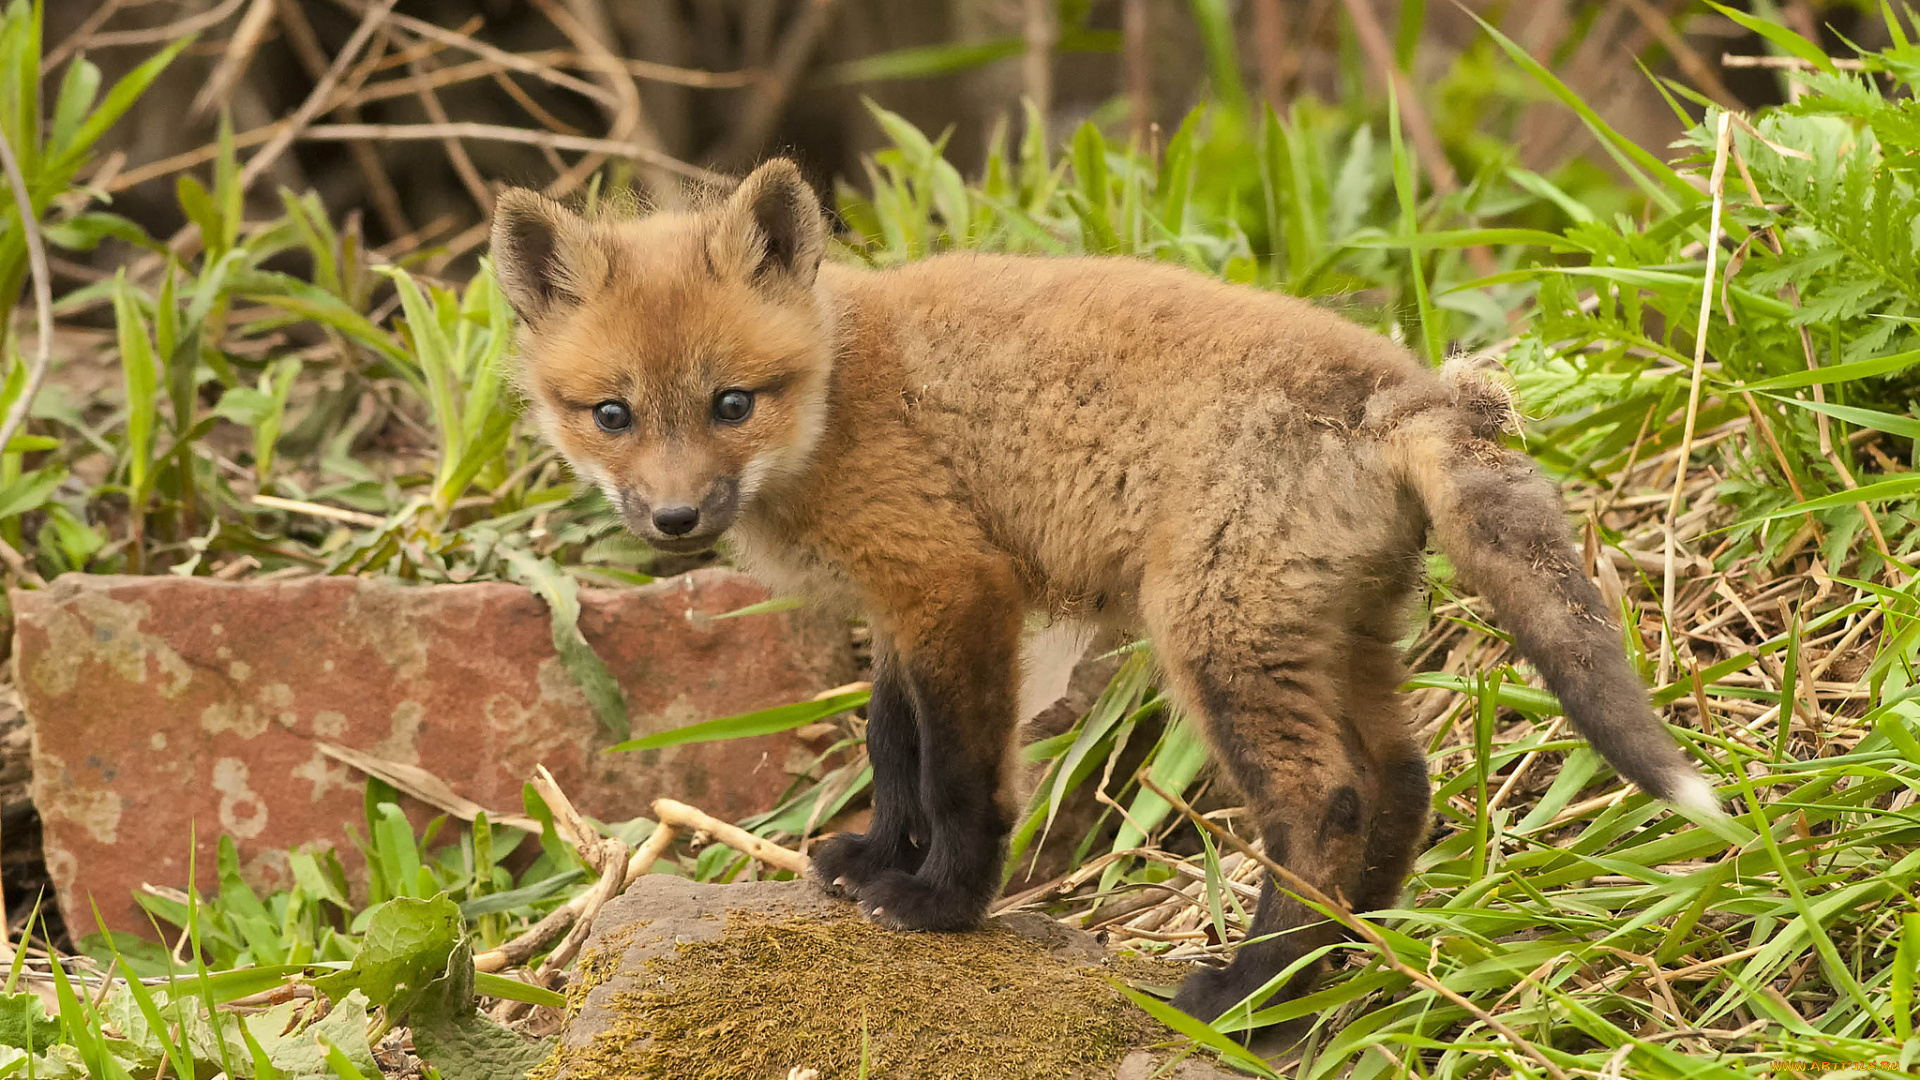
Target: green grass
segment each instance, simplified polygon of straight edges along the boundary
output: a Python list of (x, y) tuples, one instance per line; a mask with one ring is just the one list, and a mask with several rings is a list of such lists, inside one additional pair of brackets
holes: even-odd
[[(1632, 143), (1492, 26), (1435, 89), (1437, 124), (1462, 188), (1437, 195), (1393, 100), (1299, 101), (1280, 114), (1225, 92), (1152, 148), (1115, 144), (1102, 124), (1051, 134), (1033, 117), (998, 132), (980, 176), (966, 177), (922, 131), (875, 107), (890, 144), (839, 192), (839, 258), (886, 266), (948, 248), (1134, 255), (1318, 299), (1438, 360), (1454, 349), (1487, 350), (1507, 363), (1529, 417), (1524, 446), (1564, 480), (1593, 572), (1619, 608), (1658, 705), (1716, 782), (1737, 821), (1717, 831), (1674, 815), (1623, 785), (1560, 721), (1559, 711), (1438, 557), (1427, 620), (1408, 640), (1414, 701), (1437, 780), (1438, 841), (1420, 858), (1406, 909), (1369, 916), (1382, 941), (1331, 948), (1332, 973), (1310, 997), (1187, 1031), (1195, 1048), (1259, 1071), (1230, 1041), (1247, 1024), (1307, 1018), (1312, 1027), (1292, 1069), (1301, 1077), (1746, 1076), (1791, 1062), (1920, 1062), (1915, 984), (1920, 975), (1920, 586), (1915, 585), (1920, 289), (1912, 90), (1920, 65), (1907, 22), (1887, 9), (1892, 47), (1866, 56), (1868, 72), (1808, 71), (1798, 103), (1759, 112), (1716, 143), (1717, 115), (1683, 86), (1662, 85), (1690, 125), (1677, 157)], [(38, 9), (16, 0), (0, 30), (0, 128), (22, 159), (49, 244), (83, 252), (110, 240), (155, 263), (58, 297), (60, 317), (112, 319), (118, 389), (76, 393), (69, 358), (32, 402), (32, 428), (0, 453), (0, 531), (29, 586), (64, 572), (379, 573), (427, 583), (503, 578), (527, 583), (553, 610), (555, 646), (611, 731), (626, 725), (617, 687), (572, 623), (576, 582), (643, 583), (656, 565), (516, 418), (501, 372), (511, 318), (485, 266), (466, 282), (439, 281), (366, 248), (311, 195), (283, 194), (276, 216), (247, 221), (230, 142), (206, 181), (182, 179), (177, 198), (203, 242), (172, 255), (76, 186), (90, 147), (167, 60), (165, 52), (103, 96), (83, 63), (69, 63), (40, 137)], [(223, 841), (210, 896), (160, 889), (141, 897), (167, 945), (93, 935), (63, 963), (15, 961), (0, 1007), (0, 1076), (214, 1075), (378, 1075), (371, 1046), (402, 1025), (445, 1076), (500, 1075), (430, 1049), (488, 1039), (505, 1061), (535, 1052), (471, 1011), (475, 1000), (553, 1000), (471, 964), (579, 894), (594, 876), (530, 788), (525, 809), (543, 833), (442, 819), (416, 834), (385, 784), (371, 781), (361, 845), (371, 884), (355, 897), (336, 855), (293, 854), (294, 888), (259, 896)], [(1212, 790), (1200, 739), (1155, 689), (1144, 643), (1074, 728), (1026, 751), (1038, 781), (1007, 870), (1060, 851), (1084, 874), (1023, 901), (1148, 953), (1217, 958), (1245, 930), (1251, 865), (1201, 839), (1142, 779), (1193, 800)], [(760, 836), (793, 843), (866, 795), (860, 722), (844, 721), (844, 739), (777, 807), (740, 824)], [(1588, 125), (1615, 174), (1576, 161), (1542, 174), (1519, 166), (1507, 123), (1535, 98)], [(636, 740), (632, 749), (798, 728), (862, 706), (858, 691)], [(728, 881), (767, 872), (728, 847), (677, 844), (654, 870)], [(906, 77), (985, 61), (950, 50), (883, 57), (842, 77)], [(18, 297), (27, 273), (20, 222), (0, 211), (0, 300)], [(1199, 4), (1216, 84), (1232, 80), (1233, 41), (1218, 4)], [(231, 1006), (312, 985), (335, 1004), (320, 1018), (299, 997), (244, 1016)], [(24, 395), (29, 365), (10, 339), (0, 409)], [(1112, 909), (1165, 882), (1186, 895), (1114, 917)], [(1771, 22), (1764, 35), (1789, 56), (1818, 50)], [(641, 819), (600, 828), (636, 845), (655, 827)], [(29, 977), (54, 987), (54, 1015), (17, 986)], [(1098, 822), (1059, 813), (1100, 790)], [(1405, 58), (1425, 9), (1413, 3), (1399, 32)], [(539, 854), (516, 876), (502, 866), (518, 846)]]

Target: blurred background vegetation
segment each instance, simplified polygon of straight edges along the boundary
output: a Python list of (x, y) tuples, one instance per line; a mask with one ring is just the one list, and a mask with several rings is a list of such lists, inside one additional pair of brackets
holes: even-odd
[[(1801, 93), (1795, 57), (1753, 27), (1794, 28), (1818, 49), (1876, 48), (1894, 41), (1882, 12), (1858, 4), (1761, 4), (1752, 16), (1688, 0), (1458, 4), (1410, 0), (479, 0), (61, 0), (30, 33), (23, 3), (8, 22), (62, 101), (104, 92), (58, 169), (34, 178), (36, 205), (51, 211), (50, 267), (60, 324), (50, 385), (30, 396), (35, 430), (75, 432), (51, 455), (10, 456), (0, 470), (0, 540), (23, 551), (14, 568), (44, 578), (68, 569), (228, 573), (386, 568), (435, 580), (505, 572), (495, 534), (629, 581), (664, 564), (588, 512), (593, 505), (500, 409), (499, 333), (481, 327), (489, 293), (434, 292), (474, 274), (495, 189), (511, 181), (584, 201), (627, 196), (668, 207), (773, 152), (795, 155), (840, 212), (845, 253), (882, 263), (950, 246), (1142, 252), (1314, 296), (1440, 355), (1499, 343), (1524, 323), (1536, 289), (1524, 269), (1555, 248), (1537, 241), (1579, 223), (1674, 208), (1648, 192), (1632, 153), (1657, 159), (1713, 106), (1758, 109)], [(430, 309), (446, 317), (445, 371), (409, 362), (420, 341), (410, 316)], [(1392, 234), (1533, 229), (1395, 255)], [(0, 300), (22, 295), (27, 257), (16, 229), (0, 251)], [(425, 275), (409, 306), (385, 263)], [(155, 353), (154, 376), (125, 366), (123, 345)], [(274, 501), (332, 504), (330, 517)]]
[[(1683, 129), (1645, 73), (1681, 78), (1714, 102), (1744, 108), (1781, 101), (1791, 89), (1776, 68), (1722, 66), (1722, 54), (1765, 54), (1763, 38), (1695, 0), (1545, 0), (1533, 3), (1369, 0), (408, 0), (379, 28), (350, 61), (342, 103), (312, 122), (416, 125), (451, 120), (610, 138), (697, 165), (735, 173), (773, 151), (795, 155), (820, 187), (862, 177), (861, 156), (885, 144), (885, 133), (860, 101), (865, 96), (929, 133), (951, 130), (946, 156), (966, 175), (979, 169), (997, 121), (1021, 129), (1024, 99), (1055, 132), (1093, 119), (1118, 140), (1162, 141), (1203, 98), (1232, 106), (1314, 107), (1384, 120), (1388, 75), (1416, 91), (1423, 154), (1442, 149), (1456, 179), (1497, 158), (1546, 174), (1587, 161), (1605, 167), (1590, 136), (1508, 63), (1474, 20), (1487, 18), (1637, 144), (1661, 148)], [(48, 69), (80, 49), (113, 77), (189, 29), (201, 35), (99, 148), (126, 158), (104, 183), (123, 212), (160, 234), (183, 224), (166, 165), (211, 143), (219, 111), (229, 109), (243, 147), (300, 106), (360, 23), (366, 0), (65, 0), (47, 5)], [(267, 169), (255, 197), (270, 200), (275, 186), (316, 191), (334, 214), (360, 213), (369, 243), (462, 241), (495, 182), (549, 183), (557, 171), (546, 149), (477, 137), (452, 154), (435, 142), (302, 142)], [(1872, 4), (1794, 2), (1753, 8), (1827, 47), (1885, 45), (1887, 32)], [(661, 170), (641, 168), (641, 185), (659, 198), (675, 197)], [(427, 25), (469, 35), (479, 50), (426, 34)], [(508, 65), (486, 45), (521, 55)]]

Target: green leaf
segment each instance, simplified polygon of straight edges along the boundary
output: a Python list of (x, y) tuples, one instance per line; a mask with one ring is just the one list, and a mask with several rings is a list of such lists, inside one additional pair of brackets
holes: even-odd
[(88, 1001), (76, 993), (65, 970), (65, 960), (58, 960), (48, 966), (52, 975), (62, 1030), (62, 1040), (75, 1048), (86, 1067), (88, 1076), (98, 1080), (132, 1080), (131, 1075), (118, 1059), (109, 1054), (105, 1046), (100, 1020), (93, 1012)]
[(215, 253), (211, 247), (218, 244), (218, 239), (224, 232), (219, 210), (212, 196), (198, 179), (187, 173), (181, 173), (176, 180), (176, 198), (183, 213), (192, 224), (198, 227), (201, 234), (209, 240), (209, 253), (216, 261), (222, 252)]
[(492, 893), (462, 902), (459, 906), (464, 917), (470, 920), (484, 915), (517, 910), (559, 894), (572, 884), (586, 877), (586, 870), (577, 868), (552, 875), (537, 882), (515, 889)]
[[(528, 1039), (475, 1011), (463, 1015), (415, 1022), (411, 1028), (416, 1054), (446, 1077), (457, 1077), (461, 1080), (523, 1080), (551, 1054), (553, 1038)], [(564, 1005), (565, 998), (552, 994)]]
[(388, 333), (341, 299), (317, 286), (284, 274), (254, 270), (237, 270), (230, 275), (230, 285), (234, 294), (265, 303), (304, 318), (309, 318), (340, 332), (352, 342), (373, 351), (394, 365), (396, 370), (424, 392), (425, 386), (411, 357)]
[(1784, 403), (1827, 415), (1858, 426), (1890, 433), (1910, 439), (1920, 438), (1920, 420), (1879, 411), (1789, 397), (1769, 393), (1767, 396)]
[(558, 1008), (565, 1007), (567, 997), (557, 992), (494, 973), (475, 971), (474, 993), (484, 996)]
[[(480, 982), (469, 943), (462, 940), (440, 959), (440, 965), (434, 976), (406, 999), (389, 1005), (388, 1020), (410, 1026), (416, 1053), (446, 1077), (476, 1080), (522, 1080), (550, 1051), (546, 1041), (526, 1039), (478, 1013), (476, 995)], [(542, 1004), (565, 1005), (561, 995), (496, 975), (486, 979), (487, 986), (503, 997)], [(421, 965), (438, 953), (420, 953)]]
[[(132, 1001), (137, 1008), (139, 1016), (157, 1044), (157, 1053), (164, 1056), (178, 1076), (189, 1077), (198, 1073), (190, 1048), (184, 1045), (188, 1040), (169, 1037), (167, 1023), (161, 1013), (152, 993), (139, 978), (135, 976), (120, 984), (119, 995)], [(106, 939), (116, 961), (121, 959), (109, 934)], [(119, 1025), (124, 1035), (130, 1025), (123, 1020)], [(99, 910), (95, 905), (94, 914), (96, 923), (100, 922)]]
[(1054, 780), (1047, 797), (1047, 812), (1042, 832), (1050, 832), (1059, 809), (1092, 751), (1137, 708), (1142, 696), (1148, 689), (1152, 668), (1152, 658), (1144, 653), (1137, 653), (1127, 657), (1087, 714), (1055, 772)]
[[(960, 42), (900, 48), (832, 66), (820, 74), (821, 81), (832, 84), (843, 84), (929, 78), (977, 69), (1022, 54), (1027, 46), (1023, 38), (1002, 37), (976, 42)], [(1113, 32), (1074, 29), (1062, 32), (1056, 46), (1058, 52), (1116, 52), (1120, 47), (1120, 35)]]
[(289, 976), (306, 972), (309, 965), (299, 964), (238, 967), (216, 972), (179, 975), (171, 982), (171, 992), (177, 999), (196, 994), (215, 1004), (223, 1004), (269, 990), (286, 982)]
[(58, 1040), (61, 1028), (59, 1021), (49, 1016), (41, 999), (34, 993), (23, 991), (0, 995), (0, 1045), (31, 1050), (43, 1050)]
[(836, 65), (821, 74), (826, 82), (842, 84), (935, 77), (980, 67), (1021, 54), (1025, 48), (1025, 41), (1014, 36), (978, 42), (917, 46), (893, 50)]
[(128, 413), (126, 439), (130, 488), (144, 498), (153, 461), (153, 436), (157, 411), (158, 375), (154, 350), (139, 303), (123, 269), (115, 278), (114, 308), (118, 330), (118, 340)]
[(0, 521), (37, 509), (47, 504), (53, 494), (66, 479), (66, 469), (50, 466), (23, 475), (0, 487)]
[(1789, 54), (1809, 62), (1820, 71), (1830, 75), (1837, 74), (1837, 68), (1823, 50), (1779, 22), (1763, 18), (1723, 5), (1712, 0), (1705, 0), (1707, 5), (1741, 26), (1778, 46)]
[[(1207, 747), (1195, 724), (1184, 717), (1177, 717), (1167, 728), (1148, 774), (1154, 783), (1164, 790), (1176, 793), (1184, 792), (1207, 761)], [(1151, 832), (1172, 808), (1160, 795), (1143, 787), (1136, 794), (1110, 850), (1119, 851), (1140, 845), (1146, 838), (1144, 830)]]
[(249, 1053), (253, 1070), (253, 1080), (283, 1080), (285, 1073), (274, 1064), (270, 1056), (253, 1033), (247, 1022), (244, 1020), (239, 1026), (239, 1033)]
[(402, 810), (393, 802), (381, 802), (374, 809), (375, 815), (371, 823), (370, 840), (388, 888), (397, 896), (413, 896), (422, 863), (411, 824)]
[(94, 251), (105, 238), (116, 238), (136, 246), (151, 250), (155, 243), (137, 223), (119, 215), (101, 211), (90, 211), (74, 215), (60, 222), (51, 222), (42, 224), (42, 236), (49, 244), (73, 251)]
[(1205, 110), (1200, 107), (1190, 111), (1168, 143), (1164, 152), (1154, 192), (1159, 220), (1175, 235), (1185, 234), (1187, 228), (1188, 206), (1194, 191), (1195, 150), (1194, 145)]
[(1110, 978), (1110, 983), (1138, 1007), (1174, 1031), (1219, 1053), (1222, 1058), (1257, 1076), (1278, 1080), (1278, 1075), (1263, 1060), (1233, 1038), (1160, 1000)]
[(513, 578), (531, 589), (545, 601), (550, 613), (552, 642), (561, 660), (595, 710), (602, 724), (616, 739), (625, 740), (630, 736), (630, 726), (623, 693), (617, 681), (580, 631), (578, 625), (580, 611), (576, 581), (559, 569), (552, 560), (509, 548), (505, 552)]
[[(1561, 715), (1563, 710), (1557, 698), (1549, 692), (1512, 682), (1501, 681), (1495, 691), (1498, 705), (1538, 717)], [(1410, 677), (1401, 685), (1403, 691), (1427, 688), (1440, 688), (1471, 696), (1478, 688), (1473, 679), (1441, 672), (1424, 672)]]
[(423, 996), (429, 984), (446, 971), (448, 961), (461, 944), (464, 924), (457, 906), (445, 895), (426, 900), (398, 896), (373, 910), (360, 949), (349, 970), (318, 977), (312, 983), (336, 1002), (354, 990), (362, 993), (371, 1004), (388, 1008), (393, 1015), (403, 1014)]
[(1835, 492), (1801, 502), (1785, 508), (1742, 520), (1742, 524), (1752, 524), (1801, 514), (1806, 512), (1851, 506), (1857, 503), (1874, 503), (1887, 500), (1920, 496), (1920, 474), (1906, 474), (1894, 479), (1870, 484), (1859, 488)]
[(56, 99), (52, 122), (48, 131), (47, 148), (50, 153), (57, 155), (62, 153), (70, 146), (98, 92), (102, 81), (102, 75), (99, 68), (83, 56), (77, 56), (69, 63)]
[(1671, 167), (1612, 128), (1586, 101), (1540, 63), (1524, 48), (1507, 37), (1479, 15), (1469, 11), (1469, 15), (1487, 32), (1511, 59), (1577, 115), (1599, 139), (1604, 149), (1643, 190), (1669, 210), (1699, 201), (1704, 197)]
[(218, 259), (234, 249), (237, 243), (244, 215), (244, 192), (240, 183), (241, 172), (236, 151), (230, 111), (223, 110), (219, 120), (216, 143), (214, 196), (222, 229), (218, 236), (207, 238), (208, 257)]
[(1087, 121), (1077, 129), (1072, 144), (1072, 162), (1078, 198), (1074, 202), (1074, 209), (1079, 215), (1086, 233), (1086, 247), (1090, 253), (1118, 251), (1119, 241), (1111, 223), (1108, 203), (1109, 185), (1105, 140), (1096, 126)]
[(286, 958), (285, 948), (279, 937), (278, 928), (257, 895), (241, 876), (236, 845), (231, 836), (222, 835), (217, 842), (216, 860), (219, 885), (218, 908), (222, 916), (237, 929), (256, 962), (271, 964), (284, 962)]
[(1920, 350), (1908, 350), (1892, 355), (1808, 369), (1750, 382), (1723, 382), (1730, 391), (1751, 392), (1798, 388), (1815, 385), (1833, 385), (1865, 378), (1893, 375), (1920, 363)]
[(330, 1040), (322, 1036), (316, 1036), (316, 1043), (325, 1051), (325, 1063), (338, 1080), (370, 1080), (366, 1075), (366, 1071), (372, 1071), (376, 1077), (382, 1074), (378, 1069), (364, 1070), (337, 1046)]
[(48, 166), (51, 171), (69, 173), (78, 167), (89, 150), (138, 99), (178, 54), (195, 40), (192, 34), (174, 42), (120, 79), (73, 133), (69, 144), (61, 149), (58, 157)]
[(1246, 90), (1239, 66), (1237, 45), (1235, 41), (1233, 12), (1228, 0), (1189, 0), (1199, 31), (1208, 66), (1209, 80), (1215, 98), (1232, 114), (1244, 114), (1247, 107)]
[(713, 620), (722, 620), (754, 615), (767, 614), (799, 609), (806, 606), (807, 601), (804, 597), (794, 596), (774, 598), (713, 616)]
[[(1391, 89), (1389, 105), (1389, 132), (1394, 184), (1401, 211), (1400, 231), (1403, 236), (1416, 235), (1419, 227), (1414, 172), (1414, 150), (1404, 144), (1397, 89)], [(1437, 310), (1430, 298), (1423, 261), (1417, 249), (1408, 248), (1409, 273), (1420, 323), (1423, 350), (1429, 363), (1437, 365), (1445, 358), (1445, 341)]]
[[(464, 428), (461, 421), (451, 344), (442, 328), (440, 307), (422, 293), (412, 276), (396, 266), (384, 270), (395, 286), (402, 301), (406, 327), (413, 349), (413, 357), (424, 376), (433, 425), (439, 434), (441, 463), (449, 465), (462, 459)], [(446, 513), (455, 494), (442, 489), (436, 491), (436, 510)]]
[(1517, 245), (1546, 247), (1555, 252), (1588, 251), (1576, 240), (1559, 234), (1524, 228), (1493, 227), (1472, 229), (1428, 231), (1377, 237), (1359, 236), (1349, 238), (1343, 242), (1352, 247), (1413, 250), (1458, 249), (1476, 246)]
[(316, 1080), (348, 1074), (337, 1072), (336, 1059), (363, 1076), (381, 1077), (382, 1073), (368, 1040), (369, 1020), (367, 998), (357, 990), (334, 1002), (326, 1015), (316, 1022), (303, 1019), (312, 1012), (300, 1002), (289, 1002), (243, 1017), (244, 1041), (251, 1054), (256, 1047), (263, 1052), (272, 1067), (297, 1080)]
[(625, 741), (610, 747), (608, 753), (656, 749), (671, 746), (757, 736), (795, 729), (865, 705), (870, 699), (871, 691), (861, 690), (837, 695), (818, 701), (800, 702), (685, 726)]
[(1902, 915), (1902, 927), (1893, 966), (1890, 988), (1891, 1014), (1894, 1018), (1897, 1036), (1903, 1041), (1911, 1040), (1914, 1034), (1916, 1009), (1915, 982), (1920, 979), (1920, 912), (1907, 912)]

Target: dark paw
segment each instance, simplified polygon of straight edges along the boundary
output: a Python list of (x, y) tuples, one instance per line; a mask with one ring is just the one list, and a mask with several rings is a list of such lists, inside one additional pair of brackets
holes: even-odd
[(1189, 975), (1171, 1001), (1174, 1006), (1183, 1012), (1210, 1024), (1243, 999), (1248, 991), (1255, 988), (1243, 988), (1231, 969), (1213, 968), (1202, 968)]
[(883, 843), (871, 834), (840, 834), (825, 840), (812, 856), (811, 873), (817, 882), (829, 895), (848, 900), (857, 899), (862, 888), (880, 874), (894, 870), (912, 873), (921, 862), (920, 851), (908, 842)]
[(961, 931), (977, 928), (985, 918), (990, 896), (979, 890), (942, 885), (896, 870), (888, 870), (873, 878), (859, 892), (860, 907), (874, 922), (891, 929), (934, 931)]
[(810, 874), (828, 895), (847, 900), (857, 900), (859, 887), (872, 878), (879, 868), (872, 866), (874, 845), (869, 836), (862, 834), (841, 834), (825, 840), (811, 856)]
[[(1278, 970), (1245, 963), (1237, 963), (1226, 968), (1203, 968), (1190, 975), (1176, 994), (1172, 1003), (1176, 1008), (1210, 1024), (1251, 995), (1259, 993)], [(1316, 971), (1310, 969), (1289, 980), (1287, 985), (1263, 994), (1251, 1003), (1254, 1010), (1299, 996), (1311, 989)]]

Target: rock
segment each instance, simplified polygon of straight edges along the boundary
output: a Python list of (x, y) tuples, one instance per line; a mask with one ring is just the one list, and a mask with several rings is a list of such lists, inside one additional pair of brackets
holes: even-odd
[[(995, 918), (985, 931), (963, 934), (914, 934), (880, 929), (805, 881), (715, 885), (650, 874), (600, 911), (570, 995), (572, 1015), (554, 1056), (532, 1075), (537, 1080), (776, 1078), (813, 1068), (823, 1079), (858, 1076), (864, 1044), (866, 1075), (897, 1080), (1142, 1080), (1156, 1074), (1176, 1036), (1126, 1001), (1108, 980), (1132, 977), (1166, 983), (1190, 968), (1109, 954), (1093, 937), (1038, 914), (1022, 913)], [(1223, 1080), (1234, 1075), (1194, 1057), (1165, 1075), (1186, 1080)]]
[[(339, 577), (229, 584), (203, 578), (65, 576), (43, 591), (14, 593), (16, 681), (34, 733), (34, 796), (45, 827), (45, 854), (69, 927), (90, 932), (94, 900), (111, 928), (152, 933), (131, 893), (141, 883), (186, 884), (190, 827), (198, 839), (199, 887), (211, 890), (216, 838), (230, 835), (256, 888), (287, 884), (287, 848), (336, 846), (354, 863), (346, 825), (363, 821), (364, 777), (320, 752), (323, 740), (427, 770), (490, 811), (521, 812), (521, 788), (536, 764), (545, 764), (583, 812), (611, 822), (644, 815), (653, 797), (669, 794), (729, 820), (770, 807), (819, 748), (789, 734), (636, 753), (601, 754), (613, 740), (553, 650), (547, 607), (523, 587), (498, 583), (411, 587), (388, 581)], [(713, 616), (769, 599), (765, 589), (730, 570), (706, 569), (632, 590), (581, 590), (581, 630), (623, 686), (634, 735), (807, 698), (852, 677), (845, 627), (804, 610), (715, 621)]]

